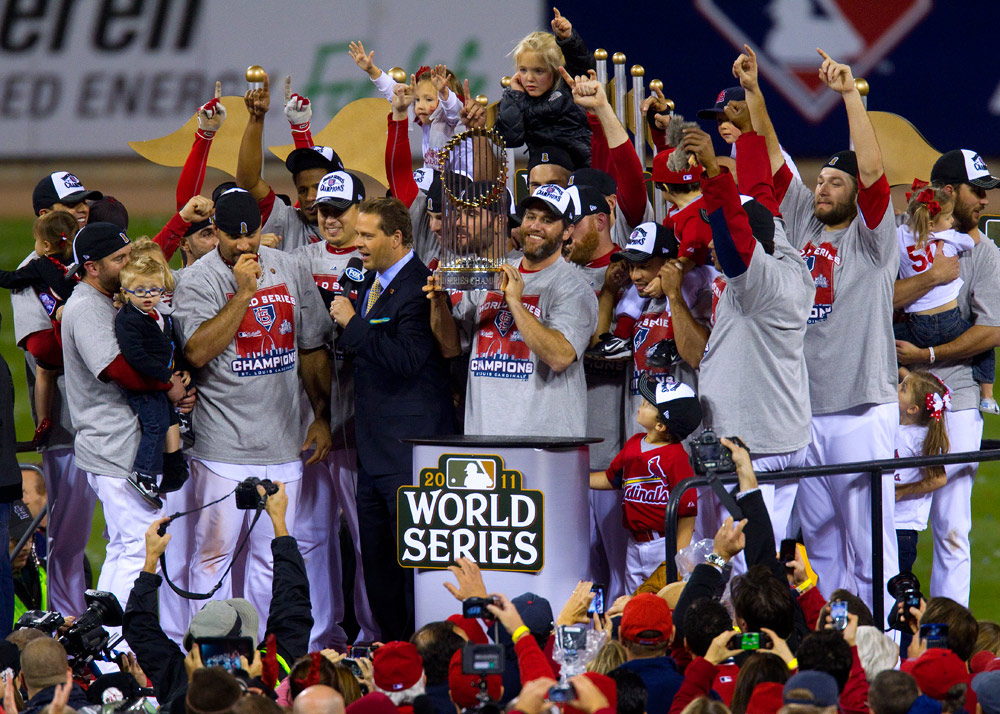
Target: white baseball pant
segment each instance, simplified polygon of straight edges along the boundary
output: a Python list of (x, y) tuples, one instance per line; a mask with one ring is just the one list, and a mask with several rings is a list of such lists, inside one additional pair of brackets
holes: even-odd
[[(195, 592), (207, 592), (222, 578), (222, 585), (212, 598), (218, 600), (243, 596), (255, 606), (260, 616), (259, 638), (263, 640), (272, 594), (273, 566), (271, 543), (275, 536), (270, 518), (263, 510), (233, 571), (244, 573), (242, 578), (234, 578), (233, 573), (223, 574), (233, 560), (237, 548), (243, 539), (242, 533), (251, 523), (256, 512), (236, 509), (234, 498), (230, 496), (218, 503), (188, 516), (190, 565), (189, 589)], [(196, 504), (206, 504), (229, 495), (240, 480), (250, 477), (265, 478), (284, 482), (289, 503), (286, 515), (286, 524), (290, 533), (294, 534), (295, 516), (301, 480), (301, 461), (275, 465), (238, 465), (211, 463), (191, 458), (189, 484), (193, 486)], [(220, 475), (215, 469), (226, 471), (228, 475)], [(198, 601), (197, 608), (205, 602)]]
[[(196, 514), (181, 518), (169, 525), (167, 531), (171, 538), (165, 553), (165, 559), (170, 580), (181, 589), (190, 590), (189, 571), (191, 564), (191, 523), (188, 519), (195, 519)], [(160, 622), (164, 632), (180, 646), (183, 646), (183, 637), (194, 614), (205, 603), (186, 599), (176, 594), (165, 581), (161, 586), (158, 593)], [(164, 515), (182, 513), (197, 507), (194, 487), (189, 479), (180, 490), (164, 495)], [(189, 468), (193, 460), (189, 460)]]
[[(870, 476), (867, 472), (801, 479), (795, 506), (812, 566), (819, 578), (818, 586), (826, 600), (839, 587), (855, 593), (871, 607), (873, 600), (871, 505)], [(867, 405), (832, 414), (813, 416), (811, 424), (812, 441), (807, 451), (807, 465), (828, 465), (860, 461), (892, 459), (898, 422), (898, 404), (893, 402), (879, 405)], [(882, 477), (883, 586), (898, 570), (898, 553), (894, 522), (895, 497), (892, 471)], [(885, 593), (883, 615), (887, 616), (894, 600)]]
[[(664, 562), (665, 548), (665, 537), (660, 537), (647, 542), (638, 542), (628, 533), (626, 552), (626, 566), (625, 585), (627, 594), (633, 594), (653, 573)], [(614, 601), (606, 597), (606, 604)]]
[(341, 594), (343, 590), (339, 527), (342, 512), (355, 550), (355, 571), (354, 594), (355, 616), (361, 628), (357, 641), (377, 641), (379, 637), (365, 592), (356, 502), (356, 453), (354, 449), (334, 449), (323, 462), (303, 467), (303, 476), (297, 509), (296, 536), (310, 579), (310, 595), (314, 624), (310, 637), (310, 652), (334, 646), (342, 650), (347, 643), (346, 634), (339, 623), (344, 619), (345, 609)]
[(88, 482), (87, 474), (76, 466), (72, 448), (59, 448), (43, 452), (42, 461), (49, 513), (46, 531), (47, 547), (48, 607), (66, 615), (79, 615), (85, 608), (83, 594), (86, 588), (83, 559), (90, 534), (97, 496)]
[[(97, 589), (114, 593), (124, 609), (133, 586), (145, 562), (145, 532), (153, 522), (162, 517), (164, 511), (152, 507), (129, 485), (126, 479), (95, 474), (87, 472), (87, 480), (101, 502), (106, 524), (105, 535), (108, 540), (105, 559), (97, 584)], [(107, 627), (109, 634), (115, 635), (120, 634), (121, 628)], [(119, 649), (128, 649), (123, 644)]]
[[(759, 487), (770, 517), (776, 550), (782, 539), (786, 538), (789, 524), (792, 520), (794, 503), (798, 489), (798, 479), (790, 479), (775, 483), (761, 483)], [(730, 515), (710, 487), (702, 487), (699, 491), (699, 508), (695, 523), (695, 535), (692, 542), (707, 538), (712, 540), (724, 521)], [(795, 451), (781, 454), (750, 455), (754, 473), (772, 472), (804, 466), (807, 446)], [(744, 573), (747, 568), (743, 552), (732, 558), (732, 577)]]
[[(947, 597), (967, 607), (971, 584), (971, 550), (969, 536), (972, 524), (971, 511), (971, 492), (979, 463), (966, 463), (946, 466), (948, 480), (945, 486), (933, 493), (929, 520), (933, 533), (933, 563), (929, 593), (933, 597)], [(945, 419), (952, 453), (979, 450), (983, 431), (983, 419), (977, 408), (954, 412), (945, 411)]]
[(611, 602), (625, 593), (626, 550), (629, 539), (629, 533), (622, 524), (622, 490), (591, 490), (589, 494), (590, 516), (590, 577), (595, 582), (606, 584), (606, 601)]

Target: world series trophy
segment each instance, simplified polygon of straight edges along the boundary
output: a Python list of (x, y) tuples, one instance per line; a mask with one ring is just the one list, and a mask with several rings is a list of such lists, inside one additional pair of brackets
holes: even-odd
[(443, 289), (460, 291), (500, 289), (501, 267), (505, 258), (510, 198), (506, 188), (507, 172), (506, 149), (502, 137), (491, 129), (480, 127), (468, 130), (451, 138), (439, 152), (442, 192), (442, 221), (441, 242), (443, 253), (436, 274)]

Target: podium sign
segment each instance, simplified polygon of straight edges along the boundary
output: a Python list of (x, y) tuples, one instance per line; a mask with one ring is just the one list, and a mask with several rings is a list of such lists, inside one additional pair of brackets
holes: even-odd
[(536, 490), (522, 491), (523, 475), (518, 471), (505, 469), (502, 456), (489, 454), (441, 454), (436, 467), (421, 469), (416, 486), (400, 487), (397, 496), (399, 563), (405, 567), (445, 568), (461, 557), (472, 559), (484, 570), (498, 570), (536, 572), (542, 568), (544, 551), (543, 494)]
[(590, 538), (589, 509), (589, 445), (594, 439), (456, 436), (414, 440), (414, 482), (397, 491), (397, 558), (401, 566), (414, 569), (415, 612), (417, 623), (436, 621), (461, 612), (461, 604), (444, 589), (443, 582), (455, 582), (447, 567), (463, 556), (479, 564), (488, 592), (502, 592), (511, 598), (529, 591), (547, 598), (556, 610), (566, 600), (576, 582), (588, 575)]

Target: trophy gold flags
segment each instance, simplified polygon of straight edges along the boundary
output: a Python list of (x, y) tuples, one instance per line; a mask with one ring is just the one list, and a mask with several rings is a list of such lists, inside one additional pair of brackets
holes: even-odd
[(442, 224), (441, 241), (443, 252), (436, 274), (443, 288), (462, 291), (499, 289), (502, 264), (505, 258), (510, 198), (507, 189), (507, 161), (505, 144), (501, 136), (490, 129), (474, 128), (452, 137), (440, 151), (442, 198)]

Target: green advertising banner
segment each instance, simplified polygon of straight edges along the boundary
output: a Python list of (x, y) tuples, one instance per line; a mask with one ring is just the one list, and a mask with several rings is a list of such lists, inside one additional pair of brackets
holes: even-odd
[(397, 493), (398, 524), (397, 558), (402, 567), (426, 569), (444, 569), (463, 556), (475, 561), (481, 569), (520, 572), (538, 572), (543, 566), (544, 548), (543, 495), (540, 491), (523, 489), (523, 476), (519, 471), (506, 469), (502, 457), (495, 455), (465, 454), (442, 454), (436, 466), (421, 469), (417, 486), (402, 486)]

